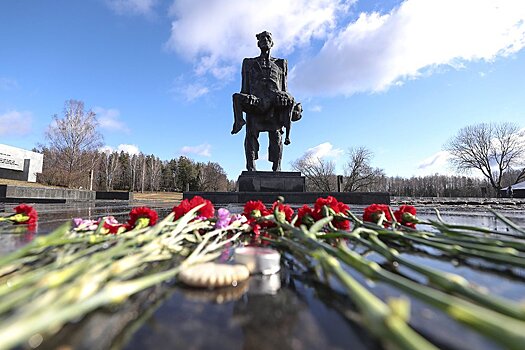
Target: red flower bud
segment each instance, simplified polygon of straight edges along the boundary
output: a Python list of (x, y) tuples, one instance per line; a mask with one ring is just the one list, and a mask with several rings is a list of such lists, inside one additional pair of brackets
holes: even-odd
[(363, 220), (368, 222), (379, 223), (380, 219), (383, 218), (383, 227), (389, 227), (392, 219), (389, 206), (384, 204), (372, 204), (364, 209)]
[[(151, 209), (148, 207), (136, 207), (131, 210), (129, 214), (129, 218), (128, 223), (129, 226), (134, 228), (137, 224), (137, 220), (145, 218), (147, 222), (144, 227), (155, 225), (158, 219), (158, 215), (156, 211)], [(139, 226), (145, 225), (141, 223)]]
[(245, 203), (245, 204), (243, 212), (243, 215), (249, 219), (252, 218), (259, 218), (270, 214), (270, 212), (266, 207), (261, 201), (249, 201)]
[(399, 209), (394, 212), (394, 215), (397, 221), (403, 225), (408, 227), (415, 228), (416, 228), (416, 223), (420, 222), (419, 221), (416, 216), (416, 208), (412, 206), (408, 205), (402, 205)]
[(197, 216), (200, 217), (209, 218), (213, 217), (215, 213), (215, 209), (213, 205), (210, 201), (199, 196), (195, 196), (190, 200), (185, 199), (177, 206), (173, 207), (173, 211), (175, 214), (175, 221), (187, 213), (192, 209), (204, 203), (204, 206), (200, 208), (197, 212)]
[(20, 204), (14, 208), (15, 214), (9, 218), (16, 224), (22, 224), (35, 225), (38, 220), (38, 215), (36, 210), (31, 206), (24, 204)]

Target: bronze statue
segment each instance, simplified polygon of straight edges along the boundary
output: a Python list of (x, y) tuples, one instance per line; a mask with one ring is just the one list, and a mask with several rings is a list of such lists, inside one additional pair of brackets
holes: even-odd
[[(248, 171), (255, 171), (255, 161), (258, 157), (259, 145), (258, 139), (260, 132), (264, 131), (268, 132), (269, 140), (269, 153), (268, 160), (273, 163), (272, 171), (280, 171), (283, 145), (281, 134), (285, 128), (285, 145), (290, 144), (290, 138), (291, 122), (301, 119), (302, 108), (300, 103), (296, 103), (293, 97), (287, 90), (287, 60), (274, 58), (269, 55), (273, 44), (271, 33), (265, 31), (256, 35), (261, 54), (254, 58), (244, 58), (242, 66), (242, 81), (241, 92), (233, 94), (234, 125), (231, 134), (237, 134), (246, 123), (245, 149), (246, 161), (246, 167)], [(246, 122), (243, 117), (243, 112), (246, 112)]]

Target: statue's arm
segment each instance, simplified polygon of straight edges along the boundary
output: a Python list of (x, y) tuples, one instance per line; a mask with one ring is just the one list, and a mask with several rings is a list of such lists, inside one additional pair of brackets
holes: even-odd
[(246, 57), (243, 61), (242, 66), (242, 71), (241, 69), (242, 75), (241, 93), (248, 94), (250, 94), (249, 83), (248, 67), (249, 63), (247, 58)]
[(283, 64), (282, 87), (284, 92), (286, 92), (288, 91), (287, 82), (287, 60), (285, 59), (283, 59), (282, 66)]

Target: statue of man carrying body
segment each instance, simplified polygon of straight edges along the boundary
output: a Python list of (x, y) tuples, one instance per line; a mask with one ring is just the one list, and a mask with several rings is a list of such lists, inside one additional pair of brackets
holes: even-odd
[[(273, 163), (272, 171), (280, 171), (283, 147), (281, 134), (283, 126), (286, 130), (285, 145), (290, 144), (290, 136), (291, 122), (300, 119), (302, 110), (300, 103), (296, 103), (294, 99), (287, 90), (287, 60), (274, 58), (269, 55), (273, 44), (271, 33), (265, 31), (256, 35), (261, 54), (254, 58), (244, 58), (242, 66), (242, 81), (241, 92), (233, 94), (234, 125), (231, 134), (237, 134), (246, 123), (245, 149), (246, 161), (246, 167), (248, 171), (256, 171), (255, 162), (258, 158), (259, 145), (258, 138), (261, 131), (268, 132), (269, 139), (268, 160)], [(243, 117), (243, 112), (246, 112), (246, 122)]]

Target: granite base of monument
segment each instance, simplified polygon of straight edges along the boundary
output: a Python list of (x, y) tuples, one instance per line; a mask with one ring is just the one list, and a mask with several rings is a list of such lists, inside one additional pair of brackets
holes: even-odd
[(299, 172), (284, 172), (262, 171), (243, 171), (238, 179), (238, 192), (305, 192), (305, 177)]
[(243, 171), (238, 179), (238, 191), (234, 192), (205, 192), (191, 191), (183, 193), (183, 199), (190, 199), (196, 196), (200, 196), (211, 201), (213, 204), (243, 204), (249, 201), (254, 201), (259, 200), (265, 203), (273, 203), (278, 197), (282, 196), (287, 204), (308, 204), (313, 203), (320, 197), (332, 196), (341, 201), (348, 204), (390, 204), (390, 197), (389, 193), (383, 192), (305, 192), (305, 177), (299, 172), (281, 172), (259, 171)]

